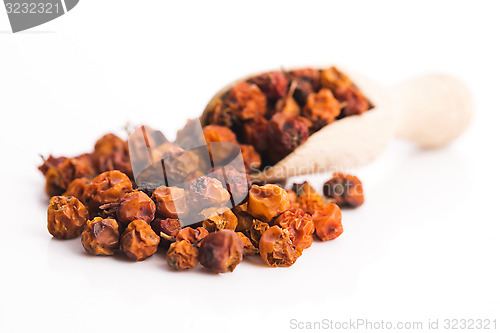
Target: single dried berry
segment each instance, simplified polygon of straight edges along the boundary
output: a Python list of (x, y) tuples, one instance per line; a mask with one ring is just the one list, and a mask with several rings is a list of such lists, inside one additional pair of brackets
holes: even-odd
[(221, 213), (216, 214), (212, 214), (203, 221), (203, 226), (207, 231), (212, 232), (224, 229), (235, 230), (238, 224), (238, 220), (234, 213), (229, 209), (225, 207), (225, 211)]
[(70, 239), (79, 236), (89, 216), (88, 210), (86, 208), (79, 200), (73, 197), (53, 196), (50, 201), (47, 213), (47, 225), (49, 233), (56, 238), (61, 239)]
[(273, 100), (284, 97), (287, 93), (289, 84), (289, 81), (286, 76), (283, 72), (269, 72), (257, 76), (250, 79), (247, 82), (256, 84), (268, 99)]
[(352, 84), (351, 80), (343, 73), (334, 67), (329, 67), (331, 68), (326, 69), (321, 72), (321, 86), (330, 90), (336, 94), (337, 89), (339, 88), (351, 86)]
[(204, 177), (199, 177), (192, 181), (189, 186), (188, 194), (192, 201), (193, 206), (201, 209), (202, 208), (210, 206), (220, 206), (226, 203), (230, 199), (230, 195), (228, 191), (224, 188), (221, 182), (217, 179), (209, 177), (203, 176)]
[(119, 171), (114, 170), (114, 171), (103, 172), (92, 180), (91, 182), (86, 188), (83, 196), (89, 207), (92, 213), (96, 213), (99, 209), (100, 206), (112, 203), (117, 203), (120, 198), (126, 193), (132, 191), (132, 184), (127, 175)]
[(268, 159), (274, 164), (289, 154), (309, 138), (309, 132), (310, 122), (305, 118), (279, 112), (274, 115), (269, 122), (268, 137), (272, 143), (269, 147), (267, 154)]
[(345, 87), (339, 87), (335, 92), (335, 96), (341, 103), (346, 105), (342, 109), (341, 113), (341, 117), (345, 117), (349, 116), (362, 114), (370, 108), (370, 104), (366, 97), (353, 85)]
[(298, 258), (302, 253), (302, 248), (293, 246), (292, 242), (290, 239), (287, 231), (277, 226), (273, 226), (266, 231), (262, 236), (259, 243), (259, 251), (261, 256), (265, 263), (271, 267), (288, 267), (294, 264)]
[(72, 196), (83, 202), (84, 200), (84, 193), (86, 188), (90, 182), (91, 181), (87, 178), (83, 177), (82, 178), (78, 178), (73, 180), (68, 186), (65, 193), (62, 195), (67, 197)]
[(253, 255), (259, 253), (258, 249), (254, 246), (252, 242), (246, 235), (241, 232), (237, 232), (237, 234), (240, 238), (243, 243), (244, 251), (244, 256), (251, 255)]
[(313, 234), (315, 230), (314, 224), (311, 216), (303, 211), (302, 209), (298, 208), (287, 211), (282, 214), (275, 220), (274, 224), (279, 226), (284, 229), (288, 231), (290, 239), (293, 245), (300, 247), (303, 249), (308, 248), (312, 245), (313, 239)]
[(331, 90), (327, 89), (322, 89), (317, 93), (313, 93), (308, 96), (306, 104), (303, 110), (303, 115), (311, 121), (313, 130), (318, 130), (328, 124), (332, 123), (336, 117), (340, 115), (341, 109), (340, 103), (334, 96)]
[(141, 261), (151, 256), (156, 253), (160, 238), (151, 228), (149, 224), (142, 220), (135, 220), (130, 223), (121, 237), (121, 246), (126, 256), (130, 259), (136, 261)]
[(182, 218), (188, 214), (188, 208), (186, 198), (186, 193), (184, 189), (176, 187), (172, 187), (160, 186), (153, 192), (152, 197), (153, 200), (156, 205), (156, 210), (159, 215), (165, 218)]
[(282, 112), (282, 113), (294, 116), (299, 116), (301, 111), (300, 107), (292, 96), (287, 96), (277, 101), (276, 105), (275, 106), (276, 112)]
[(272, 219), (290, 208), (290, 201), (287, 192), (282, 188), (273, 184), (267, 184), (263, 186), (253, 185), (249, 192), (248, 213), (257, 218), (265, 222), (271, 221)]
[(191, 269), (195, 267), (198, 263), (198, 249), (190, 243), (184, 240), (183, 240), (172, 243), (169, 248), (166, 255), (166, 259), (169, 266), (176, 270), (180, 270)]
[(269, 144), (268, 133), (268, 120), (262, 116), (251, 119), (244, 123), (242, 128), (243, 138), (242, 142), (246, 144), (250, 144), (260, 153), (265, 152)]
[(258, 171), (261, 165), (262, 161), (261, 162), (261, 157), (259, 154), (252, 145), (239, 145), (242, 155), (246, 172), (250, 173)]
[(116, 214), (117, 219), (123, 228), (127, 226), (131, 221), (139, 219), (149, 223), (154, 219), (155, 215), (156, 208), (155, 204), (151, 198), (143, 192), (139, 191), (132, 191), (134, 192), (127, 193), (121, 197)]
[(235, 85), (227, 95), (224, 100), (225, 107), (228, 108), (230, 113), (241, 120), (246, 120), (265, 115), (267, 101), (265, 96), (256, 84), (246, 82), (242, 82)]
[(331, 203), (315, 211), (312, 216), (317, 236), (323, 241), (332, 240), (336, 238), (341, 235), (343, 231), (343, 227), (341, 222), (342, 218), (341, 212), (339, 207), (335, 203)]
[(208, 125), (203, 128), (203, 133), (206, 141), (208, 145), (208, 149), (211, 156), (212, 160), (216, 164), (220, 164), (232, 157), (237, 151), (237, 144), (236, 135), (228, 128), (223, 126), (215, 125)]
[(338, 206), (357, 207), (364, 203), (364, 195), (361, 181), (355, 176), (338, 172), (334, 173), (333, 177), (324, 184), (323, 189), (324, 195), (329, 198), (332, 198)]
[(317, 210), (325, 206), (325, 202), (323, 196), (316, 192), (309, 183), (305, 182), (301, 184), (294, 184), (292, 190), (297, 194), (297, 198), (292, 207), (301, 208), (305, 212), (311, 215)]
[(119, 225), (115, 219), (107, 218), (109, 219), (102, 219), (101, 217), (97, 217), (92, 220), (88, 220), (82, 233), (81, 238), (82, 245), (87, 252), (93, 255), (105, 255), (107, 256), (112, 255), (118, 251), (120, 247), (120, 238)]
[(256, 219), (254, 219), (251, 227), (249, 231), (249, 233), (250, 239), (255, 246), (258, 246), (261, 238), (265, 231), (266, 231), (270, 228), (269, 224)]
[(190, 243), (195, 245), (196, 244), (207, 236), (210, 233), (203, 227), (199, 227), (195, 229), (194, 229), (190, 227), (186, 227), (179, 230), (176, 236), (176, 241), (186, 240)]
[(128, 148), (128, 144), (120, 138), (113, 134), (106, 134), (96, 142), (92, 158), (94, 164), (98, 172), (103, 172), (107, 171), (118, 170), (126, 174), (130, 177), (132, 177), (132, 168), (131, 166)]
[(205, 267), (215, 272), (220, 273), (232, 272), (241, 261), (243, 257), (244, 247), (243, 243), (239, 236), (232, 230), (221, 230), (216, 232), (208, 234), (201, 243), (199, 250), (199, 262)]

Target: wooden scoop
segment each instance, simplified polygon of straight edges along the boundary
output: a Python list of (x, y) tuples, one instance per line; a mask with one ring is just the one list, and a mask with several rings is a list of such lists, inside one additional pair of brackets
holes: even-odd
[[(349, 76), (353, 82), (375, 107), (361, 115), (350, 116), (333, 122), (310, 136), (308, 140), (276, 164), (261, 172), (249, 175), (253, 180), (268, 181), (282, 180), (294, 176), (338, 170), (347, 170), (367, 164), (379, 156), (392, 138), (397, 137), (411, 140), (423, 148), (438, 148), (446, 145), (459, 136), (467, 127), (471, 120), (473, 109), (470, 93), (462, 82), (448, 75), (435, 74), (423, 76), (389, 87), (383, 87), (362, 75), (344, 68), (338, 68)], [(236, 81), (220, 90), (208, 104), (201, 118), (202, 125), (206, 125), (207, 110), (211, 109), (214, 102), (230, 90), (234, 85), (258, 74), (254, 74)]]

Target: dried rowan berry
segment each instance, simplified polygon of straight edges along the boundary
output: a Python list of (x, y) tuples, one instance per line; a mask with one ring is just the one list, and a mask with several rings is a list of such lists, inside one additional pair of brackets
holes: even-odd
[(266, 231), (262, 236), (259, 243), (259, 251), (261, 256), (265, 263), (271, 267), (288, 267), (294, 264), (298, 258), (302, 253), (302, 248), (293, 246), (287, 231), (277, 226), (273, 226)]
[(70, 239), (79, 236), (89, 216), (88, 211), (82, 203), (77, 198), (72, 197), (55, 196), (51, 198), (47, 212), (47, 225), (49, 233), (56, 238), (63, 239)]
[(331, 90), (323, 88), (317, 93), (310, 94), (307, 99), (306, 105), (303, 110), (303, 115), (311, 121), (313, 130), (318, 130), (328, 124), (332, 123), (335, 119), (339, 115), (341, 111), (341, 107), (339, 102), (334, 96)]
[(260, 153), (264, 152), (267, 148), (269, 143), (268, 134), (268, 120), (263, 117), (256, 117), (244, 123), (242, 128), (243, 138), (243, 142), (251, 145)]
[(268, 136), (270, 140), (273, 144), (268, 149), (268, 157), (271, 162), (275, 163), (288, 155), (300, 145), (308, 139), (310, 122), (305, 118), (282, 113), (276, 113), (271, 119), (269, 123)]
[(270, 228), (269, 224), (256, 219), (253, 219), (252, 224), (249, 231), (249, 235), (252, 242), (255, 246), (258, 246), (261, 238), (264, 232), (268, 230)]
[(98, 172), (103, 172), (107, 171), (118, 170), (126, 174), (127, 176), (132, 177), (132, 170), (129, 155), (128, 144), (120, 138), (113, 134), (106, 134), (96, 142), (92, 158), (94, 164)]
[(64, 193), (65, 189), (61, 187), (62, 180), (61, 173), (56, 169), (58, 168), (49, 168), (45, 173), (45, 191), (49, 197), (60, 195)]
[(156, 205), (156, 210), (159, 215), (166, 218), (182, 218), (188, 214), (188, 208), (186, 198), (186, 193), (184, 189), (176, 187), (172, 187), (160, 186), (152, 193), (152, 198)]
[(82, 233), (81, 240), (84, 249), (91, 254), (96, 255), (112, 255), (120, 249), (120, 238), (119, 225), (115, 219), (107, 218), (109, 219), (102, 219), (101, 217), (97, 217), (92, 220), (88, 220)]
[(67, 197), (72, 196), (83, 202), (84, 200), (84, 193), (86, 188), (90, 182), (89, 178), (83, 177), (82, 178), (78, 178), (73, 180), (68, 186), (65, 193), (62, 195)]
[(184, 240), (183, 240), (172, 243), (167, 251), (166, 258), (168, 265), (174, 269), (179, 270), (191, 269), (195, 267), (198, 263), (198, 248), (194, 246), (190, 243)]
[(360, 180), (355, 176), (338, 172), (336, 172), (331, 179), (327, 181), (324, 185), (323, 190), (325, 196), (329, 198), (333, 198), (336, 204), (340, 206), (359, 207), (364, 201), (364, 197), (362, 184)]
[(343, 230), (342, 223), (341, 224), (342, 217), (340, 209), (336, 204), (331, 203), (315, 211), (312, 216), (317, 236), (323, 241), (332, 240), (336, 238), (342, 234)]
[(305, 81), (309, 83), (314, 91), (316, 91), (320, 89), (320, 83), (321, 85), (320, 79), (321, 75), (319, 70), (311, 68), (304, 68), (295, 70), (289, 72), (290, 77), (294, 80), (301, 81)]
[(123, 228), (127, 226), (131, 221), (139, 219), (149, 223), (154, 219), (155, 215), (156, 208), (155, 204), (152, 199), (143, 192), (139, 191), (135, 191), (124, 194), (120, 199), (118, 208), (116, 212), (116, 216), (118, 221)]
[(246, 203), (233, 207), (233, 211), (236, 216), (238, 220), (238, 224), (235, 231), (239, 231), (248, 233), (253, 224), (253, 222), (254, 218), (247, 212), (248, 202), (244, 202)]
[(345, 87), (340, 87), (335, 90), (335, 96), (342, 104), (346, 104), (342, 109), (340, 117), (346, 117), (348, 116), (362, 114), (370, 108), (370, 104), (366, 97), (353, 85)]
[(176, 241), (176, 237), (178, 232), (181, 228), (180, 220), (176, 219), (168, 218), (165, 219), (157, 218), (151, 222), (151, 226), (153, 230), (160, 238), (160, 245), (168, 249), (171, 243)]
[(235, 85), (226, 96), (224, 100), (225, 107), (229, 109), (234, 116), (242, 120), (246, 120), (254, 118), (258, 116), (262, 116), (265, 114), (267, 101), (265, 96), (256, 84), (246, 82), (242, 82)]
[(199, 177), (190, 182), (189, 187), (188, 194), (191, 200), (193, 205), (199, 208), (210, 206), (219, 206), (224, 204), (230, 199), (230, 195), (228, 191), (224, 188), (221, 182), (217, 179), (209, 177), (203, 176), (204, 177)]
[(214, 214), (210, 216), (203, 221), (203, 226), (207, 231), (212, 232), (219, 230), (226, 229), (231, 230), (235, 230), (238, 224), (238, 220), (234, 213), (228, 208), (223, 212), (218, 214)]
[(289, 235), (291, 241), (294, 246), (298, 246), (304, 249), (310, 247), (313, 241), (312, 235), (314, 232), (314, 224), (311, 216), (303, 211), (302, 209), (299, 208), (286, 211), (282, 214), (275, 220), (274, 224), (279, 226), (288, 231)]
[(251, 215), (265, 222), (271, 221), (272, 219), (290, 208), (290, 201), (287, 192), (279, 186), (272, 184), (267, 184), (263, 186), (253, 185), (249, 192), (248, 211)]
[(151, 228), (149, 224), (142, 220), (135, 220), (130, 223), (121, 237), (121, 246), (126, 256), (130, 259), (136, 261), (141, 261), (156, 253), (160, 238)]
[(241, 150), (243, 160), (246, 171), (247, 172), (249, 173), (258, 171), (261, 165), (261, 156), (256, 152), (255, 148), (251, 145), (239, 145)]
[[(236, 135), (228, 128), (223, 126), (215, 125), (208, 125), (203, 128), (203, 133), (206, 141), (208, 145), (208, 149), (212, 159), (215, 164), (220, 164), (232, 157), (237, 151), (237, 145)], [(228, 144), (216, 144), (219, 143), (234, 143), (234, 145)]]
[(85, 177), (91, 177), (96, 173), (91, 163), (90, 156), (88, 155), (82, 155), (75, 158), (70, 158), (66, 159), (63, 163), (59, 164), (57, 168), (61, 175), (61, 182), (60, 186), (65, 189), (66, 189), (71, 182), (75, 179)]
[(327, 68), (329, 69), (322, 70), (321, 75), (321, 86), (330, 90), (335, 93), (338, 88), (351, 86), (352, 84), (351, 80), (343, 73), (334, 67)]
[(127, 175), (119, 171), (113, 170), (115, 171), (110, 171), (104, 172), (94, 178), (86, 188), (83, 196), (85, 201), (87, 202), (90, 209), (93, 213), (97, 212), (100, 206), (112, 203), (117, 203), (118, 201), (124, 194), (132, 191), (132, 184)]
[(256, 84), (268, 99), (273, 100), (284, 97), (287, 93), (289, 84), (289, 81), (286, 76), (283, 72), (269, 72), (254, 77), (248, 80), (248, 82)]
[(232, 230), (221, 230), (216, 232), (208, 234), (201, 243), (199, 250), (199, 262), (205, 267), (215, 272), (220, 273), (232, 272), (241, 261), (243, 257), (244, 247), (243, 243), (239, 236)]
[(294, 205), (294, 207), (300, 208), (307, 213), (311, 215), (317, 210), (325, 206), (324, 198), (318, 193), (306, 182), (300, 184), (294, 184), (293, 189), (297, 194), (297, 199)]
[(237, 234), (240, 238), (242, 240), (244, 251), (244, 256), (249, 255), (253, 255), (259, 253), (258, 249), (254, 246), (252, 242), (246, 235), (241, 232), (237, 232)]
[(194, 229), (190, 227), (186, 227), (179, 230), (176, 236), (176, 240), (178, 241), (185, 240), (192, 244), (196, 244), (203, 239), (209, 234), (207, 230), (205, 228), (201, 227)]

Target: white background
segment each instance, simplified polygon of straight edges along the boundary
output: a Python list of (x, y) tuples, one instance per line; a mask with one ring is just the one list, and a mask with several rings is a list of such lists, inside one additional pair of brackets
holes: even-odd
[[(0, 47), (1, 173), (2, 177), (0, 237), (0, 332), (56, 332), (175, 331), (290, 332), (290, 319), (301, 321), (365, 319), (376, 321), (414, 321), (453, 318), (465, 319), (496, 318), (500, 327), (499, 253), (500, 221), (498, 210), (499, 164), (498, 160), (499, 126), (499, 3), (494, 1), (300, 1), (201, 1), (197, 2), (163, 1), (84, 0), (64, 17), (26, 32), (12, 35), (4, 9), (0, 7)], [(232, 274), (212, 275), (201, 269), (179, 273), (169, 270), (163, 257), (158, 255), (141, 263), (87, 256), (78, 240), (56, 241), (46, 231), (46, 198), (43, 192), (43, 178), (36, 169), (40, 154), (72, 155), (91, 150), (94, 141), (109, 130), (124, 136), (124, 125), (146, 123), (161, 129), (172, 137), (188, 117), (198, 116), (213, 93), (233, 79), (263, 69), (326, 63), (343, 63), (387, 86), (429, 72), (449, 73), (464, 80), (473, 93), (476, 109), (475, 120), (467, 132), (449, 147), (435, 151), (422, 151), (411, 144), (395, 140), (378, 160), (357, 172), (365, 184), (366, 204), (359, 209), (344, 212), (344, 234), (336, 241), (313, 244), (291, 269), (271, 269), (252, 262), (243, 262)], [(315, 177), (317, 186), (328, 175)]]

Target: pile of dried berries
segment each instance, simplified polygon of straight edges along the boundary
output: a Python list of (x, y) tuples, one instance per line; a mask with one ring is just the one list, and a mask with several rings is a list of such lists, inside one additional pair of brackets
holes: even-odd
[[(285, 267), (293, 265), (304, 249), (312, 245), (314, 234), (322, 241), (336, 239), (343, 231), (339, 206), (359, 206), (363, 201), (362, 184), (356, 177), (337, 173), (324, 185), (325, 197), (319, 194), (307, 183), (295, 184), (291, 190), (285, 190), (276, 184), (254, 185), (245, 182), (246, 189), (229, 182), (229, 188), (235, 188), (238, 193), (244, 190), (249, 193), (242, 203), (230, 209), (231, 191), (223, 187), (218, 179), (202, 176), (198, 177), (186, 186), (195, 186), (196, 190), (174, 187), (161, 186), (148, 194), (140, 190), (132, 179), (121, 171), (127, 171), (126, 149), (118, 153), (111, 149), (115, 157), (106, 160), (121, 160), (120, 170), (105, 171), (94, 175), (102, 163), (103, 157), (97, 158), (94, 153), (82, 158), (59, 158), (49, 157), (39, 169), (46, 175), (46, 192), (52, 196), (48, 210), (48, 230), (55, 238), (68, 239), (80, 236), (84, 250), (93, 255), (113, 255), (122, 250), (125, 256), (134, 261), (141, 261), (155, 254), (160, 246), (166, 249), (166, 261), (172, 269), (181, 270), (194, 268), (198, 263), (217, 273), (232, 272), (245, 256), (260, 255), (264, 262), (271, 267)], [(201, 210), (202, 220), (196, 225), (183, 227), (182, 216), (189, 215), (194, 206)], [(114, 143), (119, 142), (114, 136), (107, 135), (98, 142), (101, 149), (104, 141), (112, 138)], [(80, 170), (93, 170), (84, 173)]]
[(256, 171), (279, 161), (308, 139), (308, 137), (328, 124), (345, 117), (362, 114), (373, 107), (368, 100), (347, 76), (334, 67), (322, 70), (307, 68), (284, 72), (270, 72), (259, 75), (237, 84), (207, 107), (204, 123), (204, 131), (209, 141), (239, 143), (243, 154), (247, 171)]
[[(166, 249), (166, 262), (175, 270), (193, 269), (198, 263), (217, 273), (231, 272), (247, 256), (260, 255), (264, 263), (272, 267), (293, 265), (304, 250), (311, 246), (315, 237), (323, 241), (336, 239), (343, 231), (340, 207), (357, 207), (364, 202), (362, 184), (356, 176), (336, 172), (323, 186), (323, 195), (316, 192), (307, 182), (293, 185), (292, 189), (286, 190), (275, 184), (251, 185), (247, 172), (278, 161), (304, 142), (311, 134), (337, 119), (365, 112), (372, 106), (347, 77), (333, 67), (325, 70), (305, 69), (288, 72), (273, 72), (260, 75), (236, 85), (208, 111), (208, 123), (197, 131), (195, 122), (190, 122), (180, 131), (174, 143), (168, 142), (160, 133), (144, 126), (129, 136), (129, 142), (109, 133), (97, 141), (93, 152), (70, 158), (49, 156), (39, 168), (46, 178), (45, 192), (51, 197), (47, 215), (49, 232), (56, 238), (68, 239), (80, 236), (84, 250), (93, 255), (113, 255), (121, 252), (132, 261), (141, 261), (155, 254), (159, 247)], [(239, 163), (230, 164), (240, 150), (244, 159)], [(209, 145), (200, 148), (202, 140)]]

